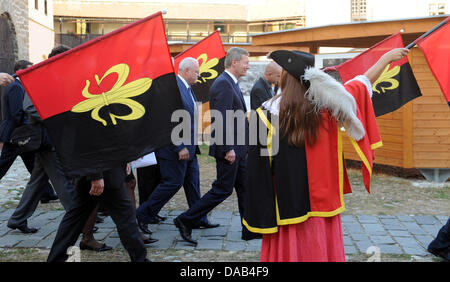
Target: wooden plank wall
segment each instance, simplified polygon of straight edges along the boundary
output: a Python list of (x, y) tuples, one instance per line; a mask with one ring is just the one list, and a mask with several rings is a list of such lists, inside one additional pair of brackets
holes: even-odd
[(415, 76), (422, 91), (423, 96), (412, 101), (413, 121), (413, 149), (414, 167), (419, 168), (450, 168), (450, 110), (438, 85), (426, 62), (425, 58), (421, 51), (417, 48), (411, 49), (411, 56), (410, 60)]

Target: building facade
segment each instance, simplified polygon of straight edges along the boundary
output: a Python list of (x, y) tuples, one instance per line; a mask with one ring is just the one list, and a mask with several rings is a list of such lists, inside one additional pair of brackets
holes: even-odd
[(251, 35), (266, 32), (305, 27), (305, 18), (303, 1), (296, 0), (292, 1), (283, 0), (277, 1), (268, 0), (258, 1), (228, 1), (226, 5), (218, 1), (168, 1), (164, 3), (155, 1), (78, 1), (54, 0), (54, 22), (56, 37), (56, 41), (68, 45), (73, 46), (109, 32), (133, 21), (163, 10), (167, 11), (164, 18), (168, 40), (174, 42), (197, 42), (218, 29), (224, 43), (250, 43)]

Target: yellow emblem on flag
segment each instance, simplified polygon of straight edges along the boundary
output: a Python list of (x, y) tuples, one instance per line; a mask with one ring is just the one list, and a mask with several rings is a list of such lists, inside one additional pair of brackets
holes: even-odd
[[(212, 59), (208, 61), (208, 57), (206, 53), (202, 53), (197, 59), (197, 61), (203, 60), (200, 66), (200, 75), (201, 75), (197, 82), (202, 83), (206, 83), (206, 79), (207, 80), (215, 79), (219, 75), (217, 71), (213, 69), (219, 62), (219, 58), (212, 58)], [(211, 75), (204, 77), (206, 76), (202, 76), (203, 73), (208, 73)]]
[(390, 66), (390, 63), (383, 71), (379, 78), (376, 80), (372, 87), (373, 91), (379, 93), (377, 94), (381, 94), (381, 93), (377, 88), (377, 86), (381, 83), (389, 83), (392, 85), (388, 87), (386, 87), (380, 86), (382, 92), (386, 94), (386, 90), (391, 90), (395, 89), (399, 87), (399, 83), (398, 80), (394, 79), (395, 76), (400, 73), (400, 66), (397, 66), (389, 70)]
[(100, 117), (99, 112), (103, 107), (113, 104), (123, 104), (131, 109), (131, 113), (123, 116), (120, 116), (110, 113), (109, 114), (113, 125), (118, 124), (116, 119), (129, 120), (135, 120), (141, 118), (145, 113), (145, 107), (133, 100), (129, 98), (138, 96), (146, 92), (151, 87), (152, 79), (148, 78), (141, 78), (123, 85), (127, 79), (129, 74), (129, 67), (127, 64), (121, 63), (110, 68), (101, 78), (96, 74), (94, 79), (99, 87), (104, 78), (113, 73), (118, 74), (118, 79), (110, 90), (100, 94), (93, 94), (89, 93), (89, 87), (91, 83), (89, 80), (86, 80), (86, 84), (81, 94), (87, 99), (74, 106), (71, 111), (77, 113), (81, 113), (91, 111), (91, 117), (95, 120), (100, 122), (106, 127), (108, 122)]

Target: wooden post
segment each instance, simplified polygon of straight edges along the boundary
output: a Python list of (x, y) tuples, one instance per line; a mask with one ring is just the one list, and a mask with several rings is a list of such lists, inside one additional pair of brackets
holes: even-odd
[(402, 117), (403, 139), (403, 168), (414, 168), (413, 145), (414, 139), (413, 108), (413, 102), (410, 102), (402, 107)]

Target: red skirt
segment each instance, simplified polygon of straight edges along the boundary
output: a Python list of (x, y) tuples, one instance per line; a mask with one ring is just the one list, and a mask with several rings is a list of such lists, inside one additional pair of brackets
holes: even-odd
[(260, 258), (261, 262), (345, 262), (345, 255), (342, 228), (340, 214), (333, 217), (312, 217), (304, 222), (297, 224), (278, 226), (278, 232), (273, 234), (265, 234), (263, 238)]

